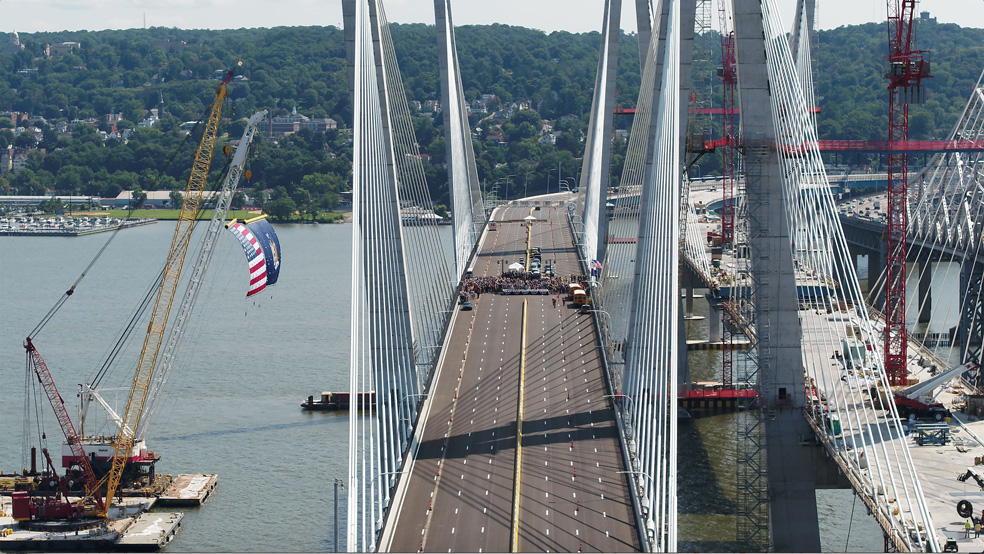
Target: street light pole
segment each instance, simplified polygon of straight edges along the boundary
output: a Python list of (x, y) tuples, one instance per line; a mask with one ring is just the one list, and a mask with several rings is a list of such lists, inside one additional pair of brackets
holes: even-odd
[(339, 486), (344, 486), (343, 481), (335, 477), (334, 482), (334, 552), (339, 552), (339, 530), (338, 507), (338, 492)]
[(556, 170), (552, 168), (548, 171), (548, 176), (546, 189), (545, 193), (549, 194), (549, 189), (550, 189), (549, 185), (551, 177), (552, 172)]

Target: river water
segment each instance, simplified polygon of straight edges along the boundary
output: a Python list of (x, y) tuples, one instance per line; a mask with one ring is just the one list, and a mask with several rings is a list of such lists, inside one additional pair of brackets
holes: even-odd
[[(202, 295), (148, 435), (148, 446), (163, 457), (156, 470), (162, 473), (217, 472), (220, 484), (209, 504), (188, 511), (181, 531), (168, 549), (172, 552), (298, 552), (334, 550), (332, 481), (347, 478), (348, 418), (327, 412), (302, 412), (298, 404), (309, 395), (346, 388), (349, 350), (351, 225), (278, 225), (284, 268), (278, 285), (246, 300), (247, 268), (238, 240), (220, 235)], [(71, 297), (34, 339), (75, 418), (76, 384), (90, 381), (161, 266), (174, 231), (174, 223), (163, 222), (120, 232)], [(83, 237), (0, 237), (0, 469), (10, 471), (24, 466), (25, 376), (23, 340), (107, 241), (108, 233)], [(681, 427), (680, 449), (680, 549), (690, 551), (733, 551), (735, 547), (735, 422), (730, 414), (692, 420)], [(881, 531), (850, 491), (818, 491), (823, 551), (881, 551)], [(139, 352), (139, 336), (102, 385), (128, 389)], [(720, 378), (720, 353), (696, 352), (689, 357), (693, 379)], [(49, 405), (39, 404), (52, 452), (60, 449), (60, 434)], [(692, 322), (691, 338), (706, 337), (706, 322)], [(125, 392), (108, 393), (110, 403), (125, 404)], [(698, 301), (696, 310), (706, 316), (706, 305)]]

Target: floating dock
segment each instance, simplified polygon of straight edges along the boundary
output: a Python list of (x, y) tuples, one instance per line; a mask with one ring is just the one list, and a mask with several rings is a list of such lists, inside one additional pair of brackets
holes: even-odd
[(163, 507), (191, 507), (200, 506), (206, 502), (217, 484), (217, 474), (181, 474), (172, 480), (170, 485), (158, 499), (157, 505)]
[(115, 543), (115, 549), (128, 552), (137, 551), (156, 551), (165, 547), (175, 536), (181, 525), (183, 514), (179, 513), (169, 513), (145, 512), (131, 520), (121, 536)]

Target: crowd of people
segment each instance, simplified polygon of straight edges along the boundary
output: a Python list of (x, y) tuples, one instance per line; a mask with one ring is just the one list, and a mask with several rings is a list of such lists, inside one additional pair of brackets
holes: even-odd
[(537, 275), (525, 272), (509, 272), (499, 275), (493, 276), (465, 278), (462, 282), (459, 293), (461, 299), (478, 297), (483, 293), (501, 293), (505, 291), (522, 294), (528, 291), (546, 291), (550, 294), (568, 294), (571, 283), (577, 283), (587, 287), (588, 278), (584, 275), (572, 275), (565, 277)]

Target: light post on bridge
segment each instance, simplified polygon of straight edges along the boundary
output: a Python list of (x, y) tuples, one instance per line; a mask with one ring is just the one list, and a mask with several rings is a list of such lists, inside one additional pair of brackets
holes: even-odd
[[(558, 170), (555, 168), (550, 168), (548, 172), (548, 176), (546, 190), (546, 194), (550, 194), (550, 187), (549, 183), (550, 183), (552, 171), (553, 172)], [(559, 175), (558, 173), (558, 177), (559, 179)]]
[[(641, 488), (638, 483), (636, 483), (637, 495), (639, 498), (642, 518), (646, 527), (646, 535), (651, 547), (653, 542), (655, 542), (655, 529), (649, 525), (652, 521), (649, 512), (650, 507), (642, 502), (644, 498), (642, 494), (639, 494), (638, 489)], [(619, 471), (618, 474), (625, 474), (642, 475), (648, 478), (651, 484), (654, 489), (658, 488), (654, 479), (646, 472), (639, 470), (629, 470), (625, 471)], [(651, 550), (651, 548), (647, 548), (643, 550)]]

